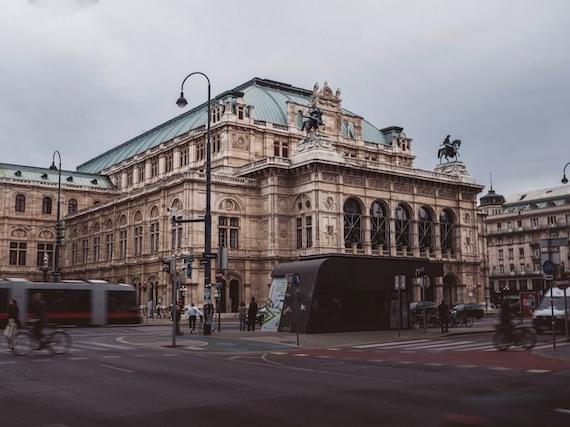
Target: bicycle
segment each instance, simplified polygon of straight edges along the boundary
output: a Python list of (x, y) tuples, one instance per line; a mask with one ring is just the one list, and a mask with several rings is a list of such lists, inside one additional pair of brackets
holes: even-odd
[(501, 327), (497, 327), (497, 331), (493, 337), (493, 345), (500, 351), (505, 351), (512, 346), (517, 346), (529, 350), (535, 346), (537, 338), (536, 333), (532, 328), (524, 327), (516, 327), (510, 332)]
[(61, 329), (56, 329), (43, 337), (40, 343), (32, 330), (21, 330), (17, 332), (14, 338), (14, 342), (13, 353), (19, 356), (27, 355), (35, 344), (37, 349), (42, 349), (47, 348), (52, 354), (56, 354), (58, 355), (67, 353), (71, 346), (72, 340), (70, 335), (65, 331)]

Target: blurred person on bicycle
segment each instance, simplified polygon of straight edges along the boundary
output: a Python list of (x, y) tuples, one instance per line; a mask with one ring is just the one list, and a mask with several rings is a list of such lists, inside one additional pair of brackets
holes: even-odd
[(500, 312), (500, 317), (499, 328), (504, 332), (510, 337), (514, 330), (514, 326), (512, 320), (514, 316), (513, 309), (508, 299), (509, 298), (503, 298), (501, 303)]
[(45, 325), (46, 319), (46, 305), (45, 301), (40, 293), (37, 293), (33, 295), (30, 313), (31, 320), (34, 322), (33, 332), (36, 339), (37, 339), (38, 345), (37, 349), (41, 349), (44, 338), (43, 329)]

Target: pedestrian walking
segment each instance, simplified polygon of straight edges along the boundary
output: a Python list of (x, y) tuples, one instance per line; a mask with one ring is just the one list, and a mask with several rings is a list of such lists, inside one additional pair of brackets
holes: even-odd
[(245, 331), (246, 329), (246, 323), (247, 311), (245, 303), (242, 301), (239, 306), (238, 311), (240, 330), (241, 331)]
[(248, 309), (248, 331), (255, 331), (255, 325), (258, 307), (254, 297), (252, 297)]
[(160, 302), (158, 302), (156, 308), (156, 313), (157, 319), (161, 319), (162, 317), (162, 307)]
[(19, 308), (16, 299), (10, 299), (8, 303), (7, 313), (7, 317), (8, 321), (4, 334), (6, 338), (8, 346), (7, 352), (10, 352), (14, 350), (14, 340), (16, 333), (17, 329), (21, 327), (20, 319), (19, 314)]
[(449, 314), (449, 308), (445, 302), (446, 301), (442, 300), (440, 305), (437, 307), (440, 320), (441, 330), (442, 334), (448, 332)]
[(192, 333), (195, 331), (196, 325), (196, 321), (198, 316), (202, 317), (202, 314), (195, 305), (193, 302), (189, 308), (188, 308), (187, 312), (189, 323), (190, 332)]

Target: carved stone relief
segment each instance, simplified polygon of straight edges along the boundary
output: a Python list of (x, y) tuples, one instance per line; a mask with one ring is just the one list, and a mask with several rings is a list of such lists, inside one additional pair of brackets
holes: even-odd
[(435, 189), (432, 187), (422, 186), (418, 186), (417, 189), (417, 193), (418, 195), (429, 196), (435, 196)]
[(370, 187), (374, 189), (386, 190), (389, 191), (390, 189), (390, 183), (389, 181), (385, 181), (371, 180), (370, 183)]
[(337, 181), (337, 175), (333, 174), (326, 173), (322, 173), (322, 177), (323, 181), (331, 183), (336, 183)]
[(365, 178), (350, 176), (344, 176), (343, 179), (344, 184), (353, 186), (364, 187), (366, 182)]
[(52, 231), (44, 230), (39, 233), (39, 238), (43, 239), (52, 240), (53, 240), (54, 236), (55, 235), (51, 232)]
[(287, 210), (288, 200), (285, 198), (279, 198), (278, 203), (279, 208), (280, 212), (286, 212)]
[(329, 210), (333, 210), (335, 205), (333, 197), (329, 196), (323, 200), (323, 204), (326, 209)]
[(22, 238), (26, 237), (26, 231), (22, 229), (16, 229), (12, 231), (11, 234), (12, 237)]
[(232, 148), (234, 148), (240, 150), (247, 151), (249, 148), (249, 144), (247, 140), (247, 136), (242, 134), (237, 133), (232, 135)]
[(397, 192), (402, 193), (413, 194), (413, 185), (409, 183), (398, 183), (398, 182), (394, 184), (394, 191)]

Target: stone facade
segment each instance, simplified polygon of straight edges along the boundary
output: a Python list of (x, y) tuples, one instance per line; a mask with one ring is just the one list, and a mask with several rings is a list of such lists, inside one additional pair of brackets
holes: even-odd
[[(328, 253), (351, 253), (375, 256), (423, 256), (444, 261), (446, 274), (428, 293), (427, 297), (434, 300), (445, 296), (449, 301), (482, 300), (476, 202), (476, 195), (482, 189), (465, 173), (424, 171), (413, 168), (412, 140), (398, 126), (375, 131), (385, 143), (368, 141), (371, 124), (341, 108), (340, 92), (335, 93), (326, 85), (311, 92), (279, 83), (255, 79), (256, 90), (270, 90), (303, 95), (303, 99), (293, 96), (281, 106), (286, 123), (271, 123), (253, 115), (263, 106), (246, 103), (246, 97), (234, 90), (213, 100), (212, 125), (212, 247), (228, 247), (229, 267), (224, 277), (223, 309), (234, 312), (239, 301), (247, 301), (252, 295), (263, 302), (267, 298), (271, 271), (278, 263), (304, 255)], [(119, 187), (120, 195), (107, 202), (79, 212), (68, 219), (65, 270), (68, 277), (80, 278), (95, 277), (136, 284), (140, 301), (170, 301), (169, 276), (162, 271), (162, 257), (173, 255), (173, 233), (169, 219), (172, 208), (182, 218), (195, 218), (204, 214), (205, 198), (204, 153), (205, 126), (199, 126), (101, 170)], [(182, 279), (186, 300), (201, 303), (203, 298), (203, 270), (198, 257), (203, 251), (203, 223), (180, 225), (180, 245), (175, 252), (195, 255), (192, 279)], [(301, 130), (303, 118), (312, 103), (323, 111), (324, 128), (308, 139)], [(413, 299), (419, 299), (419, 287), (415, 287)], [(106, 241), (113, 242), (112, 254)]]
[[(21, 277), (31, 280), (41, 280), (45, 278), (39, 267), (43, 265), (43, 257), (47, 254), (48, 262), (47, 276), (51, 281), (51, 275), (55, 245), (55, 227), (57, 215), (58, 172), (53, 170), (24, 166), (0, 164), (0, 234), (1, 238), (0, 251), (0, 277)], [(113, 196), (112, 186), (105, 176), (80, 174), (75, 172), (63, 171), (61, 194), (61, 216), (64, 220), (70, 211), (79, 211), (107, 200)]]
[(512, 293), (545, 289), (546, 284), (542, 272), (542, 264), (544, 256), (544, 242), (555, 240), (563, 243), (556, 248), (556, 262), (559, 266), (561, 275), (570, 272), (570, 252), (568, 244), (570, 237), (570, 185), (514, 194), (505, 198), (492, 190), (481, 199), (480, 211), (486, 216), (485, 223), (487, 234), (489, 277), (489, 294), (492, 302), (498, 303), (501, 292), (506, 290)]

